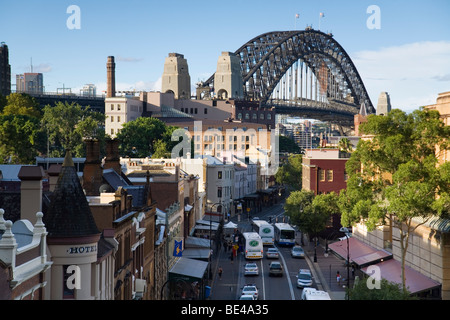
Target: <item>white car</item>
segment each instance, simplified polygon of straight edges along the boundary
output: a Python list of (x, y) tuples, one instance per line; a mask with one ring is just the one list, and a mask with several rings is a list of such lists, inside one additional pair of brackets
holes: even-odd
[(270, 249), (269, 247), (266, 253), (266, 257), (269, 258), (279, 258), (279, 254), (278, 249), (274, 247), (270, 247)]
[(259, 269), (256, 263), (246, 263), (244, 267), (244, 274), (245, 276), (250, 275), (259, 275)]
[(254, 300), (257, 300), (259, 296), (258, 297), (258, 293), (259, 293), (257, 288), (256, 285), (252, 284), (246, 284), (242, 289), (241, 296), (246, 295), (252, 295), (254, 298)]
[(254, 296), (251, 294), (243, 294), (245, 295), (241, 295), (239, 299), (240, 300), (255, 300)]
[(300, 269), (297, 276), (297, 287), (300, 288), (310, 287), (313, 284), (311, 271), (307, 269)]

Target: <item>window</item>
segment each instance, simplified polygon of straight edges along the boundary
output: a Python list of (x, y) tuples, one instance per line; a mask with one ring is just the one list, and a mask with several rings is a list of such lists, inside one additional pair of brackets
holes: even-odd
[(121, 106), (119, 103), (117, 106), (117, 110), (120, 111), (121, 110)]
[(218, 171), (218, 179), (222, 179), (222, 171)]
[(319, 181), (325, 181), (325, 170), (321, 169), (319, 169), (318, 173), (319, 177)]
[(348, 178), (348, 174), (345, 170), (344, 173), (344, 181), (347, 181), (349, 177)]
[(114, 116), (111, 116), (111, 122), (114, 122)]
[(111, 135), (114, 135), (114, 129), (111, 129)]
[(204, 114), (207, 114), (207, 108), (204, 108)]
[(222, 197), (222, 187), (218, 187), (217, 193), (217, 197), (220, 198)]
[(260, 115), (260, 119), (263, 120), (264, 120), (264, 113), (261, 113)]
[(120, 116), (117, 117), (117, 122), (120, 122), (121, 120)]
[(273, 115), (269, 113), (267, 116), (267, 119), (270, 120), (271, 120), (272, 116)]
[(257, 120), (257, 115), (258, 114), (254, 113), (253, 112), (252, 117), (253, 120)]
[(238, 113), (238, 117), (237, 115), (238, 120), (242, 120), (242, 113)]
[(114, 104), (111, 104), (111, 109), (113, 112), (114, 108)]
[(327, 181), (333, 181), (333, 170), (327, 170), (326, 174), (327, 176)]
[(245, 115), (245, 119), (247, 119), (248, 121), (249, 117), (249, 113), (246, 113)]

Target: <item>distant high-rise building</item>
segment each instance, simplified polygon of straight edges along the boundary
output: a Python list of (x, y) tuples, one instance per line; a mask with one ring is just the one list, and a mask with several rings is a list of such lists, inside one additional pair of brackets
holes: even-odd
[(376, 113), (378, 115), (387, 115), (387, 113), (391, 111), (391, 107), (390, 98), (389, 94), (386, 92), (381, 92), (379, 96)]
[(85, 84), (81, 90), (81, 95), (87, 97), (95, 97), (96, 95), (96, 86), (93, 84)]
[(43, 74), (41, 73), (26, 73), (22, 74), (17, 74), (16, 77), (16, 92), (33, 93), (44, 93)]
[(9, 63), (9, 56), (8, 49), (7, 45), (3, 42), (1, 42), (0, 45), (0, 94), (5, 96), (10, 94), (11, 92), (11, 67)]

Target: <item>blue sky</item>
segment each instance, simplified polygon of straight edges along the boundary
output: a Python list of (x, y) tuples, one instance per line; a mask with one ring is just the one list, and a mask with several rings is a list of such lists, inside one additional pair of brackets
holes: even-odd
[[(0, 0), (0, 41), (4, 41), (9, 47), (13, 85), (17, 73), (29, 72), (32, 58), (34, 72), (43, 72), (46, 91), (55, 91), (63, 86), (77, 93), (85, 83), (95, 83), (99, 92), (106, 89), (106, 60), (109, 55), (115, 56), (117, 90), (159, 90), (165, 57), (171, 52), (183, 53), (188, 62), (192, 85), (199, 80), (205, 80), (215, 72), (217, 60), (222, 51), (234, 51), (249, 40), (262, 33), (281, 30), (303, 29), (308, 25), (318, 29), (320, 11), (325, 15), (320, 24), (320, 29), (325, 32), (331, 32), (354, 61), (375, 106), (381, 91), (389, 92), (393, 106), (408, 111), (423, 105), (435, 103), (438, 92), (450, 91), (450, 1), (446, 0), (397, 0), (393, 1), (361, 0), (319, 0), (315, 1), (291, 0), (259, 0), (199, 1), (195, 0), (151, 1), (137, 0), (120, 1), (92, 0), (30, 0), (12, 1)], [(68, 29), (66, 22), (72, 16), (66, 10), (71, 4), (80, 7), (80, 29)], [(380, 29), (368, 29), (366, 22), (372, 16), (366, 10), (371, 4), (380, 7)], [(301, 17), (295, 19), (297, 12)]]

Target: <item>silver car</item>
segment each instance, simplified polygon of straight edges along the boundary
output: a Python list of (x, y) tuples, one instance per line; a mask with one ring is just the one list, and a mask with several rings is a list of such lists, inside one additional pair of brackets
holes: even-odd
[(297, 276), (297, 287), (300, 288), (310, 287), (313, 284), (311, 271), (307, 269), (300, 269)]
[(269, 247), (266, 253), (266, 257), (269, 258), (279, 258), (279, 254), (278, 249), (274, 247), (270, 247), (270, 249)]
[(305, 254), (303, 248), (300, 246), (294, 246), (291, 251), (291, 256), (294, 258), (304, 258), (305, 256)]
[(245, 276), (250, 275), (259, 275), (259, 269), (256, 263), (246, 263), (244, 267), (244, 274)]

